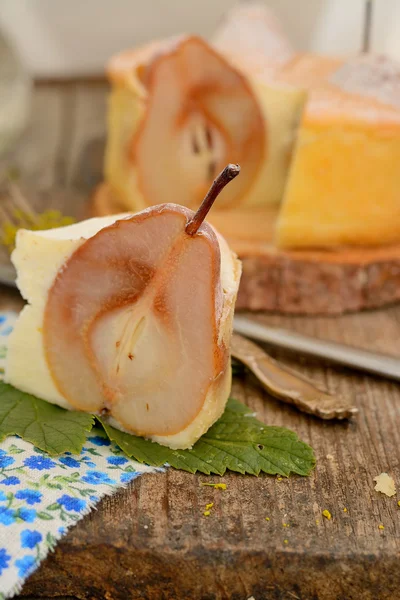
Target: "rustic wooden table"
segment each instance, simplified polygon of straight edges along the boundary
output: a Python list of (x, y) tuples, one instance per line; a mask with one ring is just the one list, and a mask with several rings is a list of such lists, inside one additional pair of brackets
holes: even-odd
[[(238, 599), (337, 600), (400, 599), (400, 509), (395, 498), (388, 498), (374, 491), (373, 478), (383, 471), (389, 472), (400, 485), (400, 387), (396, 383), (324, 365), (271, 349), (272, 354), (334, 392), (353, 395), (361, 413), (350, 423), (325, 423), (278, 403), (261, 390), (251, 377), (234, 383), (233, 395), (247, 403), (265, 423), (290, 427), (314, 447), (318, 461), (315, 473), (309, 478), (292, 477), (286, 480), (265, 476), (257, 478), (229, 474), (224, 477), (226, 492), (199, 485), (208, 478), (172, 470), (139, 478), (129, 488), (104, 501), (63, 539), (54, 552), (28, 581), (20, 598), (82, 598), (116, 600), (137, 599), (209, 600)], [(36, 88), (31, 125), (15, 152), (1, 164), (20, 168), (24, 189), (38, 202), (54, 202), (66, 212), (85, 211), (89, 194), (100, 178), (105, 129), (106, 89), (104, 83), (71, 82), (62, 84), (42, 83)], [(334, 318), (309, 318), (256, 315), (258, 320), (315, 336), (400, 355), (400, 306), (383, 310)], [(0, 292), (0, 309), (22, 307), (18, 293), (3, 287)], [(206, 502), (215, 502), (211, 517), (202, 516)], [(321, 514), (325, 508), (333, 514), (329, 522)]]

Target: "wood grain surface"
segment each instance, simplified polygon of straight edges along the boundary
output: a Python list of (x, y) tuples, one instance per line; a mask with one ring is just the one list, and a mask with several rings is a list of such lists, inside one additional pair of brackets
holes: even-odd
[[(356, 420), (348, 423), (321, 422), (276, 401), (263, 392), (251, 377), (234, 381), (233, 396), (245, 402), (268, 424), (290, 427), (315, 448), (318, 462), (314, 474), (308, 478), (292, 477), (280, 480), (263, 475), (258, 478), (229, 474), (221, 479), (228, 485), (225, 491), (200, 486), (203, 481), (221, 481), (218, 477), (195, 476), (170, 469), (163, 473), (143, 476), (111, 498), (104, 499), (99, 508), (74, 527), (26, 584), (20, 597), (34, 600), (50, 598), (106, 600), (148, 599), (153, 600), (245, 600), (252, 596), (257, 600), (395, 600), (400, 597), (400, 508), (396, 505), (399, 497), (389, 498), (375, 492), (373, 478), (383, 471), (389, 472), (400, 486), (400, 389), (396, 383), (326, 365), (271, 349), (271, 354), (336, 393), (353, 395), (360, 412)], [(50, 200), (55, 192), (70, 200), (71, 210), (89, 194), (94, 185), (104, 137), (105, 88), (100, 85), (73, 84), (40, 86), (37, 91), (31, 128), (8, 161), (22, 169), (24, 188)], [(257, 314), (256, 320), (322, 338), (343, 342), (400, 356), (400, 307), (335, 317), (300, 317)], [(16, 292), (1, 288), (0, 309), (23, 306)], [(83, 177), (78, 165), (83, 160), (94, 165)], [(203, 517), (205, 503), (215, 502), (210, 517)], [(321, 515), (325, 508), (333, 514), (330, 522)]]

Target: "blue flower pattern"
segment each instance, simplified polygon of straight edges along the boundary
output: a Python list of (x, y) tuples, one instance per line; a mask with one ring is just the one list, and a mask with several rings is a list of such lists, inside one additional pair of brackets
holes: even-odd
[(59, 459), (61, 463), (71, 468), (77, 468), (80, 466), (80, 462), (76, 460), (69, 456), (64, 456)]
[(109, 477), (106, 473), (94, 470), (88, 470), (86, 475), (82, 477), (82, 480), (87, 483), (92, 485), (107, 484), (116, 484), (115, 480)]
[[(65, 454), (61, 456), (51, 457), (18, 437), (9, 437), (0, 444), (0, 600), (6, 598), (20, 589), (21, 584), (36, 568), (63, 535), (106, 495), (126, 485), (143, 472), (154, 472), (154, 469), (141, 465), (125, 457), (122, 452), (99, 431), (88, 433), (87, 442), (80, 455)], [(3, 368), (6, 351), (5, 336), (15, 320), (15, 313), (0, 313), (0, 374)]]
[(6, 548), (0, 548), (0, 576), (3, 571), (3, 570), (8, 568), (8, 564), (11, 559), (11, 557), (7, 552)]
[(0, 484), (7, 485), (5, 486), (17, 485), (20, 483), (20, 479), (19, 478), (14, 476), (9, 476), (11, 477), (7, 477), (1, 481), (0, 480)]
[(18, 570), (18, 574), (20, 578), (25, 578), (32, 573), (35, 567), (35, 556), (27, 555), (22, 558), (15, 561), (15, 564)]
[(90, 436), (89, 439), (89, 441), (97, 446), (110, 446), (110, 441), (106, 438), (102, 436)]
[(65, 508), (65, 510), (69, 511), (80, 512), (86, 507), (86, 501), (79, 498), (75, 498), (75, 497), (64, 494), (63, 496), (58, 499), (58, 504)]
[(14, 511), (8, 508), (0, 508), (0, 524), (7, 526), (8, 526), (15, 522), (15, 515)]
[(35, 469), (40, 471), (44, 470), (48, 470), (55, 466), (56, 464), (54, 461), (46, 457), (40, 455), (38, 456), (30, 456), (24, 460), (24, 465), (31, 469)]
[(23, 508), (20, 508), (18, 513), (16, 513), (19, 518), (26, 522), (30, 523), (35, 521), (37, 514), (35, 510), (33, 509), (29, 509), (25, 507), (21, 507)]
[(41, 533), (35, 530), (24, 529), (21, 533), (21, 548), (27, 548), (31, 549), (35, 548), (38, 543), (42, 541), (43, 537)]
[(128, 463), (128, 459), (124, 456), (112, 456), (107, 458), (107, 462), (108, 464), (118, 466)]
[(155, 470), (128, 459), (115, 445), (111, 443), (100, 435), (89, 435), (85, 446), (80, 455), (65, 454), (58, 457), (49, 457), (23, 440), (15, 437), (8, 438), (1, 443), (0, 454), (0, 600), (19, 588), (21, 582), (31, 574), (64, 534), (107, 494), (111, 494), (117, 487), (124, 487), (143, 472)]
[(140, 474), (134, 471), (132, 472), (125, 472), (121, 473), (120, 480), (121, 483), (129, 483), (139, 475)]
[(4, 451), (1, 451), (0, 454), (0, 469), (2, 469), (9, 466), (15, 462), (13, 457), (4, 455)]
[(27, 504), (32, 505), (40, 502), (42, 498), (42, 494), (38, 491), (36, 490), (24, 489), (22, 490), (18, 490), (15, 494), (15, 498), (20, 499), (25, 499), (27, 503)]

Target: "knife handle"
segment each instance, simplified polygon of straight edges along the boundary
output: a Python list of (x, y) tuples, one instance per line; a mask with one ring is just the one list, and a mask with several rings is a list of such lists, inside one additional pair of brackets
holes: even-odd
[(272, 395), (289, 404), (295, 405), (301, 411), (312, 414), (324, 419), (342, 419), (349, 418), (359, 411), (350, 400), (319, 390), (315, 385), (302, 376), (274, 360), (257, 345), (235, 333), (233, 337), (232, 352), (233, 356), (245, 364), (267, 391)]

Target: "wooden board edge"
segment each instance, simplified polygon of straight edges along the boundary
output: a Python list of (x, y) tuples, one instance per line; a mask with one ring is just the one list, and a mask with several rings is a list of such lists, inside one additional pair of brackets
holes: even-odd
[(73, 545), (63, 542), (46, 559), (39, 570), (30, 577), (24, 588), (22, 597), (52, 597), (55, 589), (57, 594), (75, 598), (112, 598), (116, 600), (136, 599), (147, 600), (184, 598), (188, 600), (195, 600), (206, 597), (221, 600), (228, 598), (248, 598), (252, 595), (259, 600), (270, 598), (286, 599), (289, 591), (296, 597), (331, 600), (350, 597), (365, 600), (372, 598), (383, 600), (393, 599), (400, 585), (400, 575), (395, 557), (348, 556), (345, 561), (335, 559), (328, 551), (323, 555), (284, 550), (278, 552), (237, 550), (236, 552), (193, 547), (189, 552), (171, 550), (165, 553), (146, 547), (140, 547), (131, 540), (118, 548), (112, 545)]

